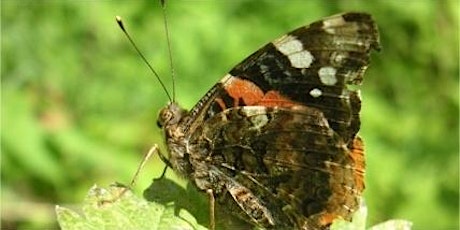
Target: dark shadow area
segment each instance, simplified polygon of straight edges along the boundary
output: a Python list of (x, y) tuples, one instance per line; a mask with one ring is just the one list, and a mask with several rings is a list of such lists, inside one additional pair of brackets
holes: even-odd
[[(146, 200), (162, 204), (166, 206), (173, 205), (175, 210), (175, 213), (178, 217), (180, 209), (184, 209), (194, 216), (199, 224), (208, 227), (209, 225), (209, 203), (207, 195), (204, 193), (199, 191), (189, 184), (184, 188), (173, 181), (165, 177), (153, 179), (152, 184), (146, 189), (144, 191), (143, 195)], [(228, 213), (226, 207), (221, 207), (216, 201), (216, 229), (252, 229), (251, 225)]]

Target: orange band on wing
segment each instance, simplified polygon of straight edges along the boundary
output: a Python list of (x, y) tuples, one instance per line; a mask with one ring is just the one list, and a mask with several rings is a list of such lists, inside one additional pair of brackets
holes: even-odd
[(240, 106), (239, 102), (243, 101), (244, 105), (259, 105), (269, 107), (276, 107), (274, 106), (283, 107), (287, 107), (292, 106), (298, 104), (281, 95), (276, 91), (269, 91), (265, 93), (255, 84), (253, 82), (235, 77), (232, 77), (225, 85), (225, 89), (230, 97), (234, 99), (234, 106)]
[(279, 92), (275, 91), (268, 91), (260, 101), (258, 104), (258, 105), (262, 105), (268, 107), (276, 107), (274, 106), (283, 107), (288, 107), (296, 105), (296, 103), (285, 97), (279, 94)]
[(254, 105), (258, 103), (264, 95), (263, 91), (259, 87), (253, 83), (247, 80), (241, 79), (234, 77), (232, 77), (229, 82), (225, 85), (225, 89), (231, 98), (232, 97), (234, 100), (234, 106), (238, 106), (238, 104), (241, 100), (247, 105)]
[(353, 146), (351, 149), (351, 153), (350, 155), (354, 162), (355, 174), (354, 179), (355, 177), (355, 181), (356, 187), (359, 191), (363, 191), (365, 185), (364, 184), (365, 163), (364, 154), (364, 145), (362, 139), (359, 137), (357, 135), (353, 141)]

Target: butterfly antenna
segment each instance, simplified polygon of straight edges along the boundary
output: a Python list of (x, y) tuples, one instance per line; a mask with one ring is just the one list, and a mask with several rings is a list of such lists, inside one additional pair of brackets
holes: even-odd
[(166, 0), (160, 0), (160, 3), (162, 7), (163, 16), (164, 20), (164, 26), (166, 35), (167, 43), (169, 54), (169, 59), (171, 72), (172, 86), (172, 92), (173, 98), (172, 102), (175, 102), (175, 98), (176, 92), (175, 94), (176, 89), (175, 84), (175, 73), (173, 63), (172, 53), (171, 46), (170, 36), (166, 11)]
[(174, 98), (172, 98), (165, 86), (164, 84), (157, 73), (151, 65), (147, 60), (141, 51), (140, 51), (135, 43), (125, 28), (122, 20), (120, 16), (116, 16), (116, 19), (117, 23), (124, 33), (133, 47), (134, 47), (136, 51), (140, 56), (144, 62), (149, 68), (155, 76), (161, 85), (164, 90), (170, 101), (173, 101)]

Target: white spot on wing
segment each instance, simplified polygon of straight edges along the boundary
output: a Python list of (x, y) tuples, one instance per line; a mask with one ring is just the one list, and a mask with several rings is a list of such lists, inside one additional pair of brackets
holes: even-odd
[(253, 106), (249, 107), (243, 107), (241, 111), (252, 124), (253, 126), (249, 128), (258, 130), (259, 129), (266, 125), (269, 121), (267, 115), (266, 116), (267, 111), (266, 107), (260, 106)]
[(320, 90), (321, 89), (316, 88), (312, 89), (309, 93), (312, 97), (316, 98), (321, 96), (322, 95), (322, 91)]
[(220, 81), (220, 83), (224, 84), (229, 81), (234, 79), (235, 77), (228, 73), (228, 74), (225, 75)]
[(266, 114), (267, 112), (267, 108), (263, 106), (250, 106), (248, 107), (243, 107), (241, 108), (241, 112), (246, 116), (248, 117), (257, 115)]
[(313, 56), (307, 51), (305, 50), (298, 53), (293, 54), (288, 56), (291, 63), (293, 67), (298, 68), (308, 68), (312, 62), (313, 58)]
[(249, 119), (253, 126), (254, 127), (250, 127), (250, 129), (254, 129), (258, 130), (260, 129), (267, 124), (268, 124), (269, 120), (267, 116), (268, 115), (257, 115), (259, 116), (250, 117)]
[(278, 50), (283, 54), (287, 56), (293, 67), (298, 68), (309, 68), (314, 59), (311, 53), (303, 48), (303, 46), (301, 42), (293, 36), (289, 35), (285, 35), (273, 43)]
[(302, 51), (303, 50), (303, 46), (301, 42), (297, 39), (294, 37), (290, 35), (285, 35), (275, 44), (278, 50), (283, 53), (283, 54), (288, 55), (298, 52)]
[(337, 79), (336, 74), (337, 70), (333, 67), (329, 66), (327, 66), (319, 69), (318, 74), (321, 82), (325, 85), (331, 86), (336, 84), (337, 83)]
[(327, 18), (323, 20), (323, 27), (334, 27), (344, 25), (346, 23), (344, 19), (341, 15), (337, 16), (338, 15)]
[(337, 52), (333, 52), (330, 58), (333, 64), (337, 65), (341, 65), (345, 62), (348, 55), (346, 52), (342, 52), (336, 51)]
[(329, 18), (328, 18), (323, 21), (323, 28), (327, 33), (331, 34), (335, 34), (336, 32), (336, 28), (341, 26), (345, 24), (346, 22), (342, 16), (333, 16)]

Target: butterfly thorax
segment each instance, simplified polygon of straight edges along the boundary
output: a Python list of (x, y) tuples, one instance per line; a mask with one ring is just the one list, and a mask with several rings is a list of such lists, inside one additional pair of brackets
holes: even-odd
[(181, 125), (181, 121), (186, 117), (187, 117), (188, 113), (185, 109), (181, 108), (177, 103), (170, 103), (160, 111), (157, 121), (158, 127), (162, 128), (164, 132), (166, 143), (169, 151), (169, 162), (174, 170), (181, 176), (188, 177), (192, 171), (191, 165), (189, 159), (189, 154), (187, 151), (187, 143), (183, 128)]

